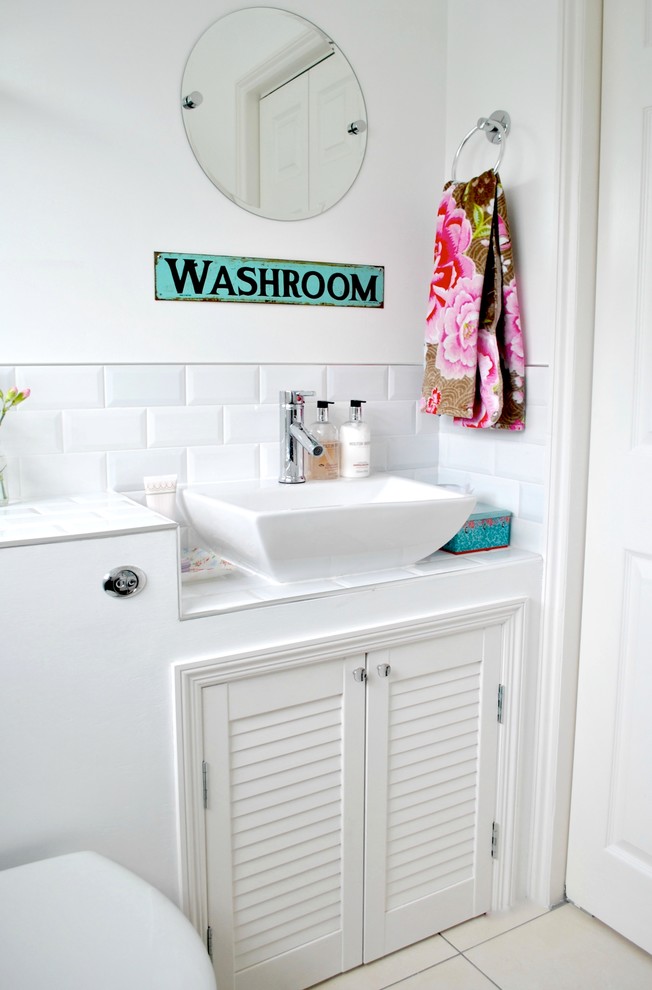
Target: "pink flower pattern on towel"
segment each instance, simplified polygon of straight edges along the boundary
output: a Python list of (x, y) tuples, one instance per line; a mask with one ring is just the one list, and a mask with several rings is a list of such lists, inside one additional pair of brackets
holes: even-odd
[(426, 361), (421, 408), (426, 413), (454, 416), (456, 422), (468, 427), (522, 430), (525, 425), (525, 361), (522, 329), (505, 198), (498, 176), (489, 171), (466, 183), (447, 183), (439, 206), (426, 334)]
[(433, 322), (441, 309), (446, 305), (448, 294), (460, 278), (474, 276), (475, 268), (472, 260), (464, 255), (472, 241), (472, 228), (463, 209), (458, 209), (451, 192), (444, 194), (440, 203), (437, 220), (437, 233), (435, 245), (434, 271), (430, 289), (430, 304), (427, 319), (427, 334), (434, 333)]
[(461, 378), (475, 373), (477, 358), (478, 328), (483, 281), (481, 276), (476, 275), (472, 278), (461, 278), (449, 292), (447, 306), (439, 307), (434, 323), (439, 345), (437, 353), (437, 366), (446, 378)]

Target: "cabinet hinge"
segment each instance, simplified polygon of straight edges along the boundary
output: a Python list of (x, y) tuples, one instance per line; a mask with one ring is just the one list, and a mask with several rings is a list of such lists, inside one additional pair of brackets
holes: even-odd
[(504, 705), (505, 687), (502, 683), (498, 685), (497, 702), (497, 720), (499, 724), (504, 724)]
[(206, 810), (208, 806), (208, 765), (206, 761), (202, 761), (202, 790), (203, 806)]
[(206, 945), (208, 954), (211, 959), (213, 958), (213, 938), (212, 927), (208, 925), (206, 932)]
[(492, 822), (491, 845), (491, 856), (494, 860), (498, 858), (499, 829), (498, 822)]

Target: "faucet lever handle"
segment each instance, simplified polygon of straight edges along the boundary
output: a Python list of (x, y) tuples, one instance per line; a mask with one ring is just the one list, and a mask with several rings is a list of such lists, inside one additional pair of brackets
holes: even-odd
[(315, 392), (311, 390), (280, 390), (280, 400), (282, 404), (294, 404), (303, 402), (304, 397), (314, 396)]

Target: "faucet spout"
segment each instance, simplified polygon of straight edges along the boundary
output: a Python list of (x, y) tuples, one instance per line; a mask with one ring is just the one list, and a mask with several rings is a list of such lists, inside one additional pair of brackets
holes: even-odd
[(315, 437), (303, 427), (304, 400), (305, 396), (314, 395), (314, 392), (281, 390), (280, 395), (280, 471), (279, 482), (283, 484), (296, 484), (305, 482), (304, 467), (304, 450), (313, 456), (320, 456), (323, 452), (323, 447)]
[(300, 424), (295, 422), (290, 425), (290, 430), (291, 436), (301, 444), (304, 449), (314, 456), (320, 456), (323, 452), (323, 447), (313, 435)]

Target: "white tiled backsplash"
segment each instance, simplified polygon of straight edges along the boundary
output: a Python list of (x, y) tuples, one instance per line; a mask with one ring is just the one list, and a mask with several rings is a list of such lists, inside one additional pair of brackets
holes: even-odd
[(363, 416), (371, 426), (373, 469), (405, 472), (431, 482), (470, 484), (479, 497), (514, 512), (513, 541), (530, 550), (541, 551), (549, 435), (548, 368), (527, 368), (528, 426), (524, 434), (468, 432), (443, 419), (418, 413), (422, 370), (420, 366), (342, 365), (246, 365), (25, 366), (0, 368), (0, 387), (31, 387), (30, 400), (8, 414), (0, 431), (0, 452), (9, 457), (9, 471), (19, 478), (22, 498), (76, 494), (109, 488), (125, 491), (142, 490), (144, 475), (177, 474), (180, 483), (277, 476), (278, 468), (278, 394), (281, 389), (307, 389), (317, 393), (307, 404), (306, 423), (315, 419), (315, 398), (335, 400), (330, 417), (339, 426), (347, 417), (350, 398), (366, 399)]

